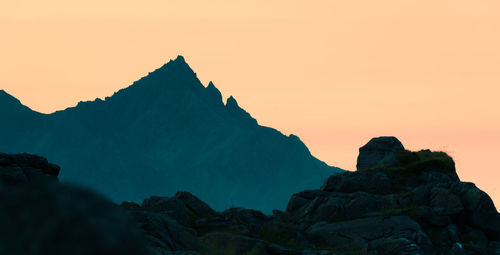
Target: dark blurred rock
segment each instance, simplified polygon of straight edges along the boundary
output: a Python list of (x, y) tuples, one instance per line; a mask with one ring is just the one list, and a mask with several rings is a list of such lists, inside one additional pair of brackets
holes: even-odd
[(52, 182), (44, 183), (29, 183), (6, 188), (0, 191), (0, 243), (0, 254), (10, 254), (37, 255), (41, 254), (60, 255), (72, 254), (77, 255), (95, 254), (99, 255), (114, 254), (148, 254), (143, 238), (135, 224), (124, 212), (110, 203), (105, 199), (89, 191)]

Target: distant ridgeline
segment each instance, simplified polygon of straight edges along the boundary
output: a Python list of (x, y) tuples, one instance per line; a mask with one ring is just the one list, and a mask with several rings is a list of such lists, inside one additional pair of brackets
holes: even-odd
[(241, 206), (268, 211), (277, 208), (284, 209), (290, 194), (319, 186), (326, 177), (342, 170), (327, 165), (311, 155), (306, 146), (294, 135), (286, 136), (274, 129), (260, 126), (231, 96), (224, 105), (220, 91), (211, 83), (205, 88), (183, 58), (179, 57), (106, 99), (79, 103), (76, 107), (46, 115), (33, 111), (5, 92), (0, 90), (0, 113), (3, 120), (0, 126), (0, 151), (11, 153), (27, 152), (46, 156), (50, 161), (57, 162), (65, 170), (60, 177), (61, 181), (72, 182), (95, 189), (115, 201), (131, 200), (139, 201), (152, 195), (172, 195), (179, 190), (185, 190), (193, 193), (215, 208), (220, 210), (233, 206)]

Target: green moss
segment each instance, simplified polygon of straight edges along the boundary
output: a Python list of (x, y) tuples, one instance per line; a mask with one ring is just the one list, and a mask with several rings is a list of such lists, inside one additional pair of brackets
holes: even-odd
[(437, 171), (442, 172), (448, 174), (455, 174), (455, 164), (453, 160), (449, 155), (444, 152), (438, 151), (423, 150), (415, 152), (405, 150), (403, 151), (396, 152), (396, 156), (399, 162), (397, 166), (390, 167), (386, 167), (367, 169), (361, 171), (380, 171), (385, 172), (390, 175), (397, 173), (417, 173), (423, 171)]
[(428, 170), (439, 171), (447, 173), (455, 173), (455, 165), (453, 159), (448, 155), (444, 152), (439, 151), (435, 152), (428, 150), (422, 150), (417, 152), (405, 151), (398, 152), (396, 156), (401, 163), (402, 169), (409, 172), (424, 171)]

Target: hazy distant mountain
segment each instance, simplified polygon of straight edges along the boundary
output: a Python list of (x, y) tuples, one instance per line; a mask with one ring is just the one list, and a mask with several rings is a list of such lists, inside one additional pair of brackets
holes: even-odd
[(95, 189), (116, 201), (129, 200), (141, 201), (151, 195), (172, 195), (178, 190), (190, 191), (217, 209), (224, 209), (231, 206), (242, 206), (269, 211), (275, 208), (284, 208), (291, 193), (317, 187), (327, 177), (340, 169), (328, 166), (312, 156), (305, 145), (294, 135), (286, 136), (274, 129), (260, 126), (231, 96), (224, 105), (220, 91), (211, 83), (205, 88), (183, 58), (179, 56), (130, 86), (105, 99), (79, 103), (76, 107), (46, 115), (32, 111), (4, 91), (0, 91), (0, 151), (12, 153), (27, 152), (46, 156), (50, 161), (57, 162), (65, 171), (60, 175), (60, 180), (81, 184)]

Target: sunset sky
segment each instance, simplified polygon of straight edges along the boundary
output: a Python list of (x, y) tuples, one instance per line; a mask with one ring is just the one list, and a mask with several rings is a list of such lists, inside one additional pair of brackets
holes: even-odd
[(446, 151), (454, 157), (461, 180), (475, 183), (493, 197), (496, 205), (500, 205), (500, 169), (498, 162), (500, 151), (500, 0), (326, 0), (316, 1), (254, 0), (235, 1), (153, 0), (134, 1), (0, 0), (0, 88), (15, 96), (32, 109), (47, 113), (73, 106), (79, 101), (109, 96), (179, 55), (183, 55), (205, 85), (212, 80), (226, 98), (231, 95), (263, 125), (274, 127), (286, 134), (294, 133), (304, 141), (314, 155), (331, 165), (354, 170), (359, 147), (375, 136), (396, 135), (407, 148), (415, 150), (425, 148)]

